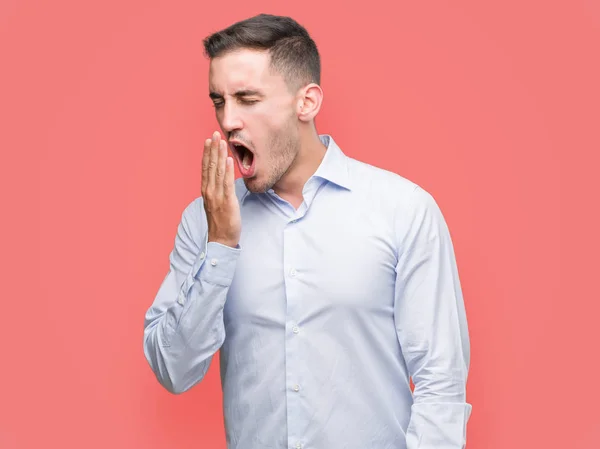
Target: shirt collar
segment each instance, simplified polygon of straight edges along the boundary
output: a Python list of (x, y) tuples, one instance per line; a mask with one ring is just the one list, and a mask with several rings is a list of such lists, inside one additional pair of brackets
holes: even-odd
[(350, 180), (348, 170), (348, 163), (347, 158), (335, 141), (330, 135), (325, 134), (319, 136), (320, 140), (327, 148), (324, 158), (313, 176), (322, 178), (339, 186), (348, 190), (351, 190)]
[[(335, 184), (347, 190), (351, 190), (351, 185), (348, 170), (348, 161), (346, 156), (331, 135), (323, 134), (318, 136), (320, 140), (326, 147), (326, 151), (322, 161), (311, 179), (316, 177)], [(244, 202), (250, 193), (242, 182), (238, 185), (244, 190), (241, 196), (241, 201)]]

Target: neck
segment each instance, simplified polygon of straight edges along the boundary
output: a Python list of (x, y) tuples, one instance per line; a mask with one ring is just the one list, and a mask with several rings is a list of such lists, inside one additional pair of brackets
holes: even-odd
[(278, 195), (289, 202), (297, 209), (304, 199), (302, 194), (304, 186), (309, 178), (314, 174), (321, 163), (327, 149), (320, 140), (318, 135), (314, 130), (301, 137), (301, 142), (300, 149), (295, 159), (289, 169), (286, 173), (273, 188)]

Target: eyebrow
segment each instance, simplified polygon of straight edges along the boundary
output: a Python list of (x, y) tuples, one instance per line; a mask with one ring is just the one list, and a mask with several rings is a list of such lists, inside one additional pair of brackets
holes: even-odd
[[(235, 91), (234, 96), (240, 98), (238, 97), (256, 96), (263, 97), (264, 95), (260, 92), (257, 90), (250, 89), (247, 89), (243, 90)], [(223, 98), (223, 96), (216, 92), (212, 91), (209, 93), (209, 97), (214, 100), (221, 99)]]

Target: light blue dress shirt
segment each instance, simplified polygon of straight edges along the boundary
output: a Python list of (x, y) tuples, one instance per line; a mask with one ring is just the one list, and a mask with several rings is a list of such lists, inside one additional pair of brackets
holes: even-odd
[(170, 269), (144, 319), (144, 353), (159, 382), (171, 393), (184, 393), (204, 378), (214, 354), (219, 351), (227, 448), (231, 449), (460, 449), (466, 445), (466, 429), (472, 406), (466, 402), (466, 385), (470, 353), (467, 321), (453, 247), (445, 220), (433, 197), (418, 185), (398, 175), (346, 156), (328, 134), (319, 136), (328, 149), (320, 166), (303, 188), (304, 201), (298, 211), (272, 191), (262, 194), (248, 193), (241, 179), (236, 179), (236, 193), (241, 206), (242, 234), (237, 249), (207, 241), (207, 224), (201, 196), (190, 203), (183, 212), (170, 257)]

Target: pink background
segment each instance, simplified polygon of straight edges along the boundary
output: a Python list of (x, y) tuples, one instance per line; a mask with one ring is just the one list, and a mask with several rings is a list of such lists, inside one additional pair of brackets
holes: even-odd
[[(226, 25), (259, 12), (292, 15), (309, 29), (322, 51), (325, 103), (318, 121), (319, 132), (331, 133), (347, 154), (398, 173), (422, 185), (436, 197), (448, 221), (456, 247), (472, 338), (472, 362), (467, 395), (474, 408), (468, 431), (468, 449), (600, 448), (599, 284), (598, 153), (600, 149), (600, 7), (597, 1), (322, 2), (254, 2), (5, 0), (0, 3), (0, 104), (2, 284), (0, 332), (0, 449), (61, 448), (224, 448), (217, 362), (213, 364), (206, 380), (185, 395), (172, 396), (159, 386), (144, 359), (142, 348), (143, 317), (168, 269), (168, 257), (183, 208), (200, 193), (202, 143), (216, 127), (207, 87), (207, 62), (202, 55), (202, 38)], [(379, 145), (369, 144), (376, 134)]]

